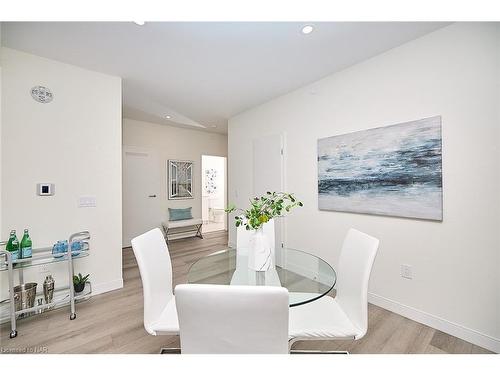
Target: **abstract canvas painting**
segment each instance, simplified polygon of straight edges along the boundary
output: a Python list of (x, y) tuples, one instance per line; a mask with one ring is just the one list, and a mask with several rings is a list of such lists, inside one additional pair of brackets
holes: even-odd
[(429, 118), (325, 138), (318, 140), (318, 205), (320, 210), (329, 210), (406, 217), (433, 220), (442, 220), (442, 161), (441, 116)]

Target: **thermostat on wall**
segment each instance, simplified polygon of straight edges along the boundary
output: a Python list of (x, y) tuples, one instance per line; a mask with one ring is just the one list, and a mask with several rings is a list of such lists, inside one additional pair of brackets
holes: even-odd
[(55, 194), (55, 188), (54, 184), (46, 183), (40, 183), (38, 184), (37, 185), (37, 195), (42, 196), (51, 196)]

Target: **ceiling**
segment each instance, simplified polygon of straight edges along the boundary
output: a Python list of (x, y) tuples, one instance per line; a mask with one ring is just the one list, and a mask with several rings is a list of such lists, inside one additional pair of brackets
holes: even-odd
[(343, 22), (313, 23), (315, 30), (306, 36), (300, 32), (305, 23), (287, 22), (186, 22), (147, 22), (143, 27), (131, 22), (2, 22), (2, 45), (123, 78), (123, 95), (124, 117), (221, 133), (227, 133), (227, 120), (236, 114), (409, 41), (448, 24), (434, 22), (413, 22), (347, 23)]

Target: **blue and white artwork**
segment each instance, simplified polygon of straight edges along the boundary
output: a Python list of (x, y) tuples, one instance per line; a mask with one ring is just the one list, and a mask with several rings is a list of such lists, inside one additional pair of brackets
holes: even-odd
[(319, 209), (349, 212), (375, 214), (434, 220), (442, 220), (442, 159), (441, 116), (435, 117), (320, 139), (318, 141), (318, 201)]

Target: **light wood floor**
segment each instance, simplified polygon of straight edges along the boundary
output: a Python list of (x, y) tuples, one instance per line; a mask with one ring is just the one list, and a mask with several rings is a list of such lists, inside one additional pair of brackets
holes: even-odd
[[(25, 351), (55, 353), (158, 353), (161, 347), (179, 347), (178, 337), (164, 336), (150, 336), (143, 328), (143, 306), (142, 287), (138, 268), (131, 248), (123, 250), (123, 268), (124, 288), (119, 290), (96, 296), (90, 300), (77, 305), (77, 320), (69, 321), (67, 308), (62, 308), (41, 315), (20, 320), (18, 326), (19, 336), (9, 340), (10, 324), (3, 324), (0, 328), (0, 353)], [(314, 341), (296, 343), (293, 348), (302, 349), (347, 350), (351, 353), (489, 353), (488, 351), (470, 343), (418, 323), (373, 305), (369, 305), (369, 329), (365, 338), (355, 342)], [(187, 271), (192, 263), (201, 257), (226, 247), (227, 243), (227, 236), (225, 232), (206, 233), (204, 240), (196, 238), (172, 241), (169, 246), (172, 259), (174, 278), (174, 285), (186, 282)]]

